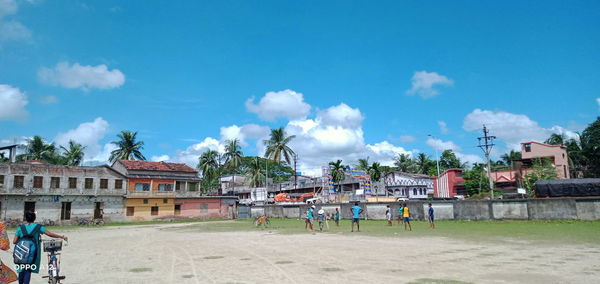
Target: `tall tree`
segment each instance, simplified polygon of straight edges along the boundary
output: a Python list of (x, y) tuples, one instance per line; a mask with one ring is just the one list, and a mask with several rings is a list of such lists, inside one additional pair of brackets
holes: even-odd
[(367, 171), (368, 171), (370, 166), (369, 163), (369, 159), (368, 157), (365, 159), (359, 159), (356, 167), (357, 169), (361, 169)]
[(382, 170), (381, 166), (379, 162), (375, 162), (369, 167), (368, 172), (370, 176), (372, 181), (379, 182), (382, 176)]
[(600, 116), (595, 121), (588, 126), (582, 133), (580, 137), (580, 140), (582, 156), (585, 157), (584, 163), (587, 169), (585, 175), (588, 177), (600, 177)]
[(259, 187), (263, 185), (263, 180), (264, 182), (265, 177), (263, 173), (263, 169), (261, 165), (260, 161), (258, 157), (254, 157), (251, 162), (246, 169), (246, 173), (250, 187)]
[(341, 186), (340, 182), (344, 180), (345, 176), (345, 174), (346, 166), (342, 165), (342, 160), (338, 160), (335, 162), (329, 162), (330, 169), (332, 178), (334, 182), (334, 183), (338, 185), (338, 192), (341, 192)]
[(511, 150), (511, 151), (500, 156), (501, 161), (507, 166), (513, 168), (513, 161), (522, 159), (521, 158), (521, 152), (519, 151)]
[(424, 153), (419, 153), (416, 158), (415, 162), (417, 169), (417, 173), (422, 174), (428, 174), (430, 170), (436, 166), (434, 161), (430, 160), (428, 156)]
[(465, 166), (455, 154), (453, 151), (448, 149), (443, 151), (440, 157), (440, 162), (439, 160), (440, 167), (440, 171), (443, 171), (448, 169), (457, 168), (462, 168)]
[(63, 157), (64, 164), (71, 166), (76, 166), (80, 165), (83, 160), (84, 155), (84, 151), (86, 147), (72, 140), (70, 140), (68, 144), (68, 149), (61, 145), (61, 148), (63, 151), (62, 155)]
[(112, 151), (109, 159), (110, 163), (120, 159), (123, 160), (147, 160), (141, 152), (145, 142), (136, 140), (137, 132), (127, 131), (129, 130), (124, 130), (116, 136), (120, 139), (117, 141), (113, 141), (110, 143), (118, 147), (117, 149)]
[(20, 155), (19, 160), (41, 160), (46, 161), (51, 163), (55, 162), (55, 159), (57, 155), (55, 145), (51, 143), (49, 144), (45, 143), (41, 136), (37, 136), (37, 135), (27, 141), (26, 148), (26, 154)]
[(287, 145), (291, 140), (295, 138), (295, 135), (287, 136), (286, 135), (285, 131), (282, 127), (277, 129), (272, 129), (270, 135), (270, 139), (263, 141), (266, 147), (265, 157), (273, 160), (279, 163), (282, 158), (289, 164), (291, 164), (291, 156), (296, 153)]
[(235, 191), (235, 175), (240, 166), (242, 162), (243, 153), (239, 144), (239, 139), (234, 139), (226, 141), (225, 152), (223, 155), (225, 162), (225, 166), (232, 169), (233, 173), (232, 178), (233, 188)]
[(562, 134), (553, 133), (544, 143), (552, 145), (565, 145), (565, 141), (568, 139)]
[(221, 156), (217, 151), (213, 150), (207, 150), (200, 155), (199, 160), (197, 167), (202, 173), (202, 186), (203, 190), (213, 189), (220, 186), (218, 180), (220, 176), (221, 166)]
[(416, 171), (415, 163), (414, 162), (410, 156), (411, 155), (405, 154), (398, 154), (394, 159), (394, 164), (398, 169), (401, 172), (412, 173)]

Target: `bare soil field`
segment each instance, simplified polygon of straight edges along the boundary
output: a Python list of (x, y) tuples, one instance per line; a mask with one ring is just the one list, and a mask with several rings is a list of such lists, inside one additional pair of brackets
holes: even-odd
[[(59, 230), (70, 237), (70, 243), (62, 251), (62, 271), (67, 277), (65, 283), (316, 283), (598, 283), (600, 276), (600, 246), (593, 243), (550, 243), (536, 244), (531, 241), (516, 240), (492, 241), (467, 241), (460, 239), (414, 235), (403, 238), (371, 236), (361, 233), (348, 234), (336, 233), (280, 233), (275, 230), (225, 231), (204, 230), (213, 222), (204, 223), (115, 226)], [(1, 252), (0, 257), (6, 263), (13, 263), (9, 252)], [(32, 283), (45, 283), (41, 277), (45, 271), (32, 277)]]

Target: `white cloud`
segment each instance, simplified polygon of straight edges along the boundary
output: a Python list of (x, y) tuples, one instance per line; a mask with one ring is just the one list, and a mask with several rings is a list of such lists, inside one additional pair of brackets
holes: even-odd
[(152, 161), (156, 161), (158, 162), (163, 161), (167, 161), (171, 158), (167, 155), (162, 155), (158, 156), (152, 156), (151, 159)]
[(110, 149), (114, 150), (111, 144), (101, 146), (99, 142), (105, 137), (109, 127), (109, 123), (101, 117), (97, 117), (94, 121), (81, 123), (75, 128), (63, 133), (60, 133), (55, 137), (54, 142), (58, 145), (67, 147), (69, 140), (72, 140), (86, 147), (84, 160), (106, 161), (110, 153)]
[(531, 120), (528, 116), (521, 114), (517, 114), (506, 112), (475, 109), (465, 117), (463, 124), (463, 128), (468, 131), (474, 131), (481, 132), (484, 124), (490, 130), (490, 134), (505, 142), (508, 149), (520, 150), (520, 142), (535, 141), (542, 142), (546, 140), (551, 134), (555, 133), (562, 134), (569, 138), (577, 137), (577, 134), (560, 126), (555, 126), (548, 128), (541, 127), (536, 121)]
[(310, 112), (311, 106), (304, 101), (303, 94), (288, 89), (283, 91), (266, 93), (256, 105), (254, 102), (254, 96), (245, 102), (246, 109), (250, 112), (255, 113), (262, 119), (268, 121), (273, 121), (277, 118), (282, 117), (292, 120), (305, 118)]
[(236, 139), (240, 140), (240, 146), (247, 146), (247, 139), (264, 139), (269, 135), (270, 129), (269, 127), (255, 124), (247, 124), (242, 126), (233, 125), (226, 127), (221, 127), (220, 129), (221, 141)]
[(41, 81), (51, 85), (72, 89), (79, 88), (79, 89), (88, 90), (93, 88), (102, 89), (110, 89), (119, 87), (123, 85), (125, 81), (125, 75), (118, 69), (109, 70), (107, 66), (103, 64), (95, 66), (87, 65), (81, 65), (78, 63), (71, 64), (68, 62), (60, 62), (53, 68), (49, 68), (43, 67), (38, 70), (38, 77)]
[(28, 104), (27, 95), (23, 92), (22, 92), (17, 88), (7, 85), (0, 84), (0, 104), (0, 120), (19, 120), (25, 118), (28, 114), (24, 107)]
[(405, 93), (412, 95), (416, 94), (424, 98), (429, 98), (438, 95), (440, 92), (433, 87), (438, 86), (453, 86), (453, 81), (445, 76), (439, 74), (435, 72), (418, 71), (413, 74), (412, 80), (412, 88)]
[(412, 142), (416, 141), (416, 138), (414, 136), (408, 135), (402, 135), (404, 136), (400, 136), (400, 138), (399, 138), (401, 142), (409, 143)]
[(194, 168), (197, 166), (199, 159), (200, 155), (207, 150), (215, 150), (224, 153), (224, 145), (218, 140), (211, 137), (207, 137), (201, 142), (190, 146), (185, 150), (180, 150), (176, 151), (175, 155), (172, 160), (175, 162), (185, 163), (190, 166)]
[(43, 96), (39, 98), (39, 102), (43, 104), (54, 104), (58, 103), (58, 98), (55, 96)]
[(596, 101), (600, 108), (600, 98), (597, 98)]
[(4, 42), (13, 41), (29, 41), (31, 38), (31, 32), (28, 28), (18, 21), (4, 19), (8, 16), (16, 14), (18, 10), (18, 3), (14, 0), (0, 0), (0, 43)]
[[(441, 155), (444, 150), (452, 150), (454, 153), (463, 163), (466, 162), (470, 165), (473, 163), (483, 163), (484, 159), (481, 156), (472, 154), (466, 154), (461, 152), (461, 147), (451, 141), (444, 141), (440, 139), (435, 139), (431, 137), (427, 139), (426, 144), (438, 151), (438, 155)], [(433, 158), (438, 160), (438, 157)]]
[(437, 122), (440, 129), (440, 133), (442, 134), (446, 134), (450, 131), (449, 130), (445, 121), (439, 121)]
[(322, 111), (319, 111), (318, 116), (320, 119), (322, 125), (327, 126), (339, 126), (347, 128), (357, 128), (361, 126), (364, 117), (358, 108), (354, 109), (343, 103), (336, 106), (333, 106)]

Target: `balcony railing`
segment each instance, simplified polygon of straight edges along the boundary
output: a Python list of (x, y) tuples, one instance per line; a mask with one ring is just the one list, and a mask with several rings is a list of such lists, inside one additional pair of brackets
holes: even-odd
[(45, 188), (41, 189), (35, 188), (0, 188), (0, 194), (7, 195), (84, 195), (107, 196), (115, 196), (124, 195), (126, 191), (123, 189), (116, 190), (102, 189), (80, 189), (58, 188)]
[(173, 191), (128, 191), (126, 195), (127, 198), (171, 198), (175, 197), (175, 192)]

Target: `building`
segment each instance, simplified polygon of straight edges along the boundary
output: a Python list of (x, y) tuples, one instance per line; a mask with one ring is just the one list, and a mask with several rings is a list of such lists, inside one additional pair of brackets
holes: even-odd
[(383, 178), (387, 196), (402, 197), (409, 199), (426, 199), (429, 193), (433, 193), (433, 178), (427, 175), (406, 173), (397, 171), (386, 174)]
[(521, 167), (523, 171), (525, 171), (532, 166), (534, 158), (548, 158), (556, 168), (558, 179), (569, 179), (570, 177), (567, 149), (566, 146), (558, 145), (551, 145), (532, 141), (521, 143), (521, 160), (519, 161), (522, 165)]
[(467, 194), (466, 190), (464, 186), (464, 182), (463, 173), (464, 169), (458, 168), (454, 169), (449, 169), (440, 174), (440, 177), (434, 179), (434, 197), (443, 198), (449, 198), (458, 195), (466, 196)]
[(21, 221), (24, 217), (24, 211), (37, 211), (37, 221), (41, 223), (48, 223), (68, 224), (84, 220), (101, 219), (107, 222), (123, 221), (124, 209), (123, 197), (127, 188), (126, 177), (106, 165), (93, 167), (52, 165), (39, 161), (29, 161), (16, 163), (0, 163), (0, 215), (4, 221)]
[(114, 162), (112, 167), (118, 172), (127, 177), (128, 181), (128, 189), (126, 194), (125, 205), (126, 209), (125, 216), (126, 220), (149, 220), (172, 217), (184, 207), (186, 202), (186, 198), (175, 200), (176, 192), (182, 197), (195, 197), (200, 196), (200, 192), (198, 172), (185, 164), (164, 162), (121, 160)]

